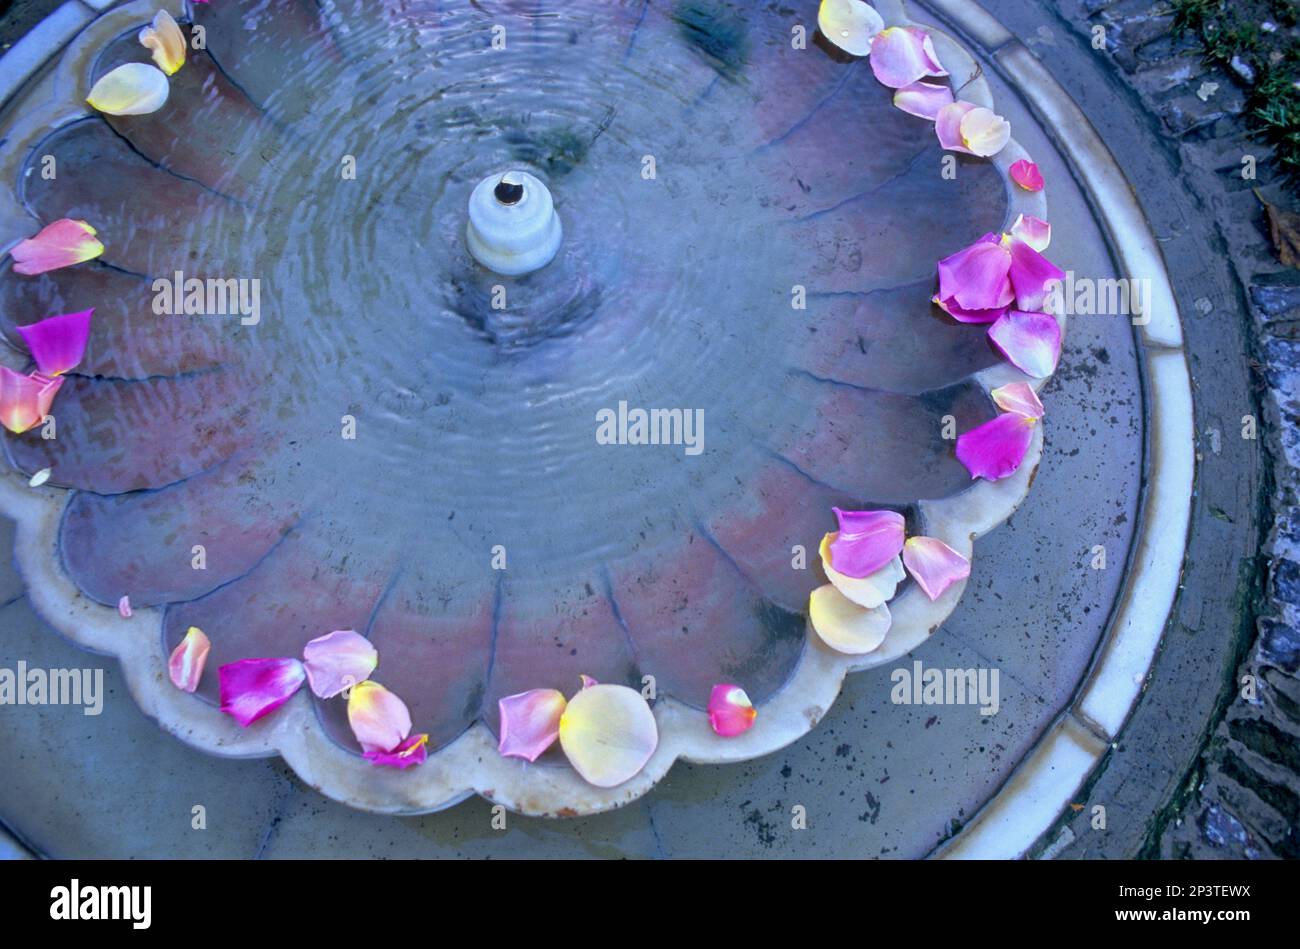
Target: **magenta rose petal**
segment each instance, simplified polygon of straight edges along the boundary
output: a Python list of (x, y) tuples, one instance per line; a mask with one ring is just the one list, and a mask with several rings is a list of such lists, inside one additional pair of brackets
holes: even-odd
[(881, 569), (902, 550), (905, 522), (901, 514), (888, 510), (851, 511), (837, 508), (833, 511), (840, 527), (829, 545), (831, 563), (838, 573), (854, 578), (866, 577)]
[(59, 375), (77, 366), (83, 358), (90, 330), (93, 309), (88, 309), (80, 312), (51, 316), (34, 323), (16, 327), (16, 331), (23, 340), (37, 365), (38, 371), (47, 376)]
[(1012, 310), (990, 326), (988, 333), (989, 338), (1011, 363), (1029, 375), (1038, 378), (1044, 378), (1054, 373), (1060, 354), (1062, 341), (1060, 327), (1055, 317), (1041, 313), (1028, 313)]
[(722, 683), (714, 686), (711, 691), (707, 710), (710, 725), (714, 732), (723, 737), (734, 737), (743, 733), (753, 727), (757, 717), (757, 713), (744, 689), (732, 683)]
[(374, 765), (390, 767), (403, 770), (427, 761), (429, 736), (422, 733), (408, 736), (397, 747), (390, 751), (365, 751), (362, 756)]
[(1064, 281), (1065, 273), (1027, 243), (1009, 238), (1005, 240), (1010, 246), (1010, 264), (1008, 275), (1014, 288), (1016, 307), (1022, 311), (1039, 312), (1045, 311), (1053, 283)]
[(909, 572), (930, 600), (937, 600), (952, 584), (969, 577), (971, 567), (969, 560), (939, 539), (923, 536), (909, 537), (904, 546), (903, 562)]
[(221, 711), (234, 717), (242, 727), (246, 727), (280, 707), (292, 697), (305, 681), (306, 674), (301, 662), (292, 658), (250, 658), (222, 665), (218, 670), (220, 683)]
[(963, 309), (986, 310), (1009, 306), (1016, 298), (1010, 275), (1012, 256), (995, 234), (987, 234), (979, 240), (958, 252), (939, 261), (937, 269), (939, 282), (938, 297), (945, 301), (953, 301)]
[(1036, 420), (1009, 411), (978, 427), (958, 436), (955, 455), (967, 469), (972, 477), (995, 481), (1011, 475), (1020, 467), (1031, 443)]
[(1031, 192), (1041, 192), (1044, 187), (1044, 180), (1040, 170), (1036, 163), (1025, 159), (1021, 159), (1010, 165), (1009, 174), (1013, 181), (1023, 190)]

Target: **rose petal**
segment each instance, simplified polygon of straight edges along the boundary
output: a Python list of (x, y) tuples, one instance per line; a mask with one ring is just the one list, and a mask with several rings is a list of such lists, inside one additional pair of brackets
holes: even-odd
[(839, 524), (839, 531), (829, 543), (830, 563), (835, 570), (849, 578), (864, 578), (876, 573), (901, 551), (904, 535), (905, 519), (896, 512), (887, 510), (849, 511), (833, 508)]
[(1014, 413), (1005, 413), (959, 436), (956, 445), (956, 456), (973, 477), (994, 481), (1007, 477), (1019, 468), (1030, 445), (1036, 420)]
[(363, 757), (374, 765), (392, 767), (402, 770), (424, 762), (427, 758), (428, 734), (419, 734), (409, 736), (390, 752), (374, 751), (363, 752)]
[(1009, 233), (1012, 238), (1023, 242), (1040, 253), (1044, 251), (1050, 246), (1051, 236), (1051, 227), (1049, 223), (1036, 217), (1019, 214)]
[(1044, 378), (1054, 373), (1060, 355), (1062, 339), (1060, 327), (1055, 317), (1041, 313), (1029, 313), (1013, 310), (997, 320), (988, 330), (988, 337), (1011, 363), (1029, 375), (1039, 378)]
[(1009, 173), (1011, 178), (1018, 186), (1027, 191), (1034, 192), (1042, 191), (1044, 187), (1044, 179), (1036, 163), (1023, 159), (1015, 162), (1010, 166)]
[(589, 688), (600, 683), (596, 679), (584, 674), (580, 674), (580, 680), (583, 688)]
[(9, 431), (20, 434), (40, 423), (48, 415), (53, 399), (63, 382), (63, 377), (45, 377), (38, 373), (24, 375), (5, 367), (0, 367), (0, 421)]
[(559, 737), (562, 749), (577, 772), (588, 782), (599, 787), (614, 787), (628, 780), (640, 771), (653, 754), (658, 744), (658, 730), (654, 714), (640, 693), (626, 686), (603, 684), (582, 689), (570, 699), (560, 722)]
[(1012, 256), (1008, 247), (1004, 246), (997, 235), (988, 234), (964, 249), (939, 261), (937, 266), (939, 285), (938, 299), (954, 306), (961, 312), (1006, 309), (1015, 299), (1015, 292), (1010, 279)]
[(118, 611), (120, 616), (125, 619), (131, 618), (133, 614), (129, 596), (124, 594), (119, 600), (118, 605)]
[(94, 84), (86, 101), (98, 111), (111, 115), (138, 115), (156, 112), (167, 102), (169, 87), (167, 76), (155, 66), (142, 63), (127, 63), (117, 67), (102, 77)]
[(141, 30), (138, 37), (140, 43), (151, 51), (153, 60), (166, 75), (172, 75), (184, 65), (186, 58), (186, 42), (180, 27), (167, 11), (161, 9), (155, 15), (151, 25)]
[(708, 718), (713, 731), (723, 737), (734, 737), (752, 728), (758, 715), (744, 689), (734, 683), (715, 684), (711, 691), (708, 706)]
[(912, 115), (935, 121), (941, 110), (954, 102), (952, 91), (949, 86), (923, 82), (915, 82), (896, 91), (893, 102), (897, 108)]
[(305, 681), (306, 673), (301, 661), (291, 658), (253, 658), (222, 665), (219, 669), (221, 711), (230, 715), (245, 727), (278, 708), (291, 698)]
[(863, 578), (849, 577), (834, 569), (831, 563), (831, 547), (836, 535), (828, 534), (823, 537), (820, 550), (824, 572), (833, 585), (850, 600), (865, 608), (873, 608), (892, 598), (898, 584), (905, 576), (899, 556), (895, 556), (875, 572)]
[(13, 272), (24, 275), (36, 275), (89, 260), (103, 254), (104, 246), (95, 236), (96, 230), (85, 221), (64, 218), (49, 224), (34, 236), (19, 243), (10, 252), (14, 260)]
[(809, 597), (809, 617), (814, 630), (826, 645), (838, 652), (855, 655), (865, 654), (879, 647), (886, 637), (892, 621), (888, 607), (883, 604), (872, 609), (865, 609), (852, 602), (831, 584), (816, 588)]
[(908, 570), (926, 595), (933, 601), (938, 599), (952, 584), (969, 576), (971, 567), (969, 561), (942, 541), (932, 537), (918, 536), (907, 539), (902, 556)]
[(171, 654), (169, 660), (169, 675), (172, 682), (177, 688), (190, 693), (195, 691), (202, 676), (211, 645), (207, 636), (197, 627), (190, 626), (182, 640)]
[(1029, 419), (1038, 419), (1044, 415), (1045, 410), (1033, 387), (1026, 383), (1021, 382), (1008, 384), (992, 390), (989, 394), (997, 406), (1004, 411), (1016, 414)]
[[(520, 757), (532, 762), (558, 738), (560, 721), (568, 703), (562, 693), (553, 689), (534, 689), (499, 699), (500, 724), (499, 753), (504, 756)], [(593, 687), (584, 684), (584, 689)]]
[(873, 72), (879, 82), (888, 87), (897, 89), (905, 87), (925, 77), (943, 77), (948, 75), (939, 62), (928, 33), (914, 27), (894, 27), (884, 30), (876, 36), (870, 51)]
[(960, 119), (959, 132), (963, 144), (970, 153), (980, 157), (991, 157), (1001, 151), (1010, 140), (1010, 122), (987, 108), (977, 107), (965, 113)]
[(831, 43), (854, 56), (866, 56), (872, 51), (872, 41), (884, 28), (884, 22), (875, 9), (861, 0), (822, 0), (818, 14), (818, 25), (821, 32)]
[(1010, 263), (1008, 275), (1015, 294), (1016, 308), (1028, 312), (1046, 312), (1051, 284), (1064, 280), (1066, 274), (1026, 242), (1007, 237), (1003, 240), (1010, 252)]
[(35, 488), (42, 486), (49, 481), (52, 474), (52, 467), (45, 467), (34, 473), (28, 480), (28, 487)]
[(49, 317), (33, 324), (16, 327), (18, 334), (22, 337), (33, 357), (41, 374), (48, 376), (55, 376), (74, 368), (83, 358), (89, 335), (93, 309)]
[(358, 683), (351, 688), (347, 709), (349, 723), (364, 752), (394, 752), (410, 734), (412, 724), (408, 708), (400, 698), (378, 683), (368, 679)]
[(970, 150), (965, 146), (961, 133), (961, 123), (967, 114), (977, 108), (975, 104), (962, 100), (958, 100), (940, 108), (935, 118), (935, 130), (941, 145), (944, 149), (960, 153), (971, 154)]
[(304, 648), (303, 659), (310, 688), (320, 698), (330, 698), (369, 678), (377, 666), (379, 659), (378, 652), (370, 641), (353, 630), (337, 630), (308, 642)]
[(953, 299), (943, 300), (937, 295), (932, 299), (938, 306), (959, 322), (970, 324), (989, 324), (994, 322), (1008, 311), (1009, 306), (987, 309), (967, 309), (960, 306)]

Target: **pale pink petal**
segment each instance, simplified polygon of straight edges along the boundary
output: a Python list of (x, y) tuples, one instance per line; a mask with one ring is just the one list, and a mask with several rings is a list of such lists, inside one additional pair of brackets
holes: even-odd
[(195, 691), (200, 681), (210, 650), (210, 640), (198, 627), (191, 626), (169, 658), (169, 676), (172, 682), (177, 688), (190, 693)]
[(758, 715), (744, 689), (732, 683), (715, 684), (711, 691), (708, 706), (708, 718), (713, 731), (723, 737), (734, 737), (752, 728)]
[(1042, 191), (1044, 187), (1044, 180), (1038, 166), (1029, 160), (1022, 159), (1015, 162), (1010, 166), (1009, 173), (1011, 178), (1018, 186), (1027, 191), (1034, 192)]
[(1001, 151), (1010, 140), (1010, 123), (1004, 118), (986, 108), (978, 107), (967, 112), (960, 120), (959, 131), (962, 143), (970, 153), (980, 157), (991, 157)]
[(1008, 273), (1015, 295), (1016, 308), (1028, 312), (1043, 312), (1047, 310), (1047, 303), (1051, 293), (1052, 286), (1064, 280), (1066, 274), (1027, 243), (1008, 237), (1004, 242), (1009, 248), (1011, 261)]
[[(532, 762), (558, 738), (560, 720), (567, 706), (565, 696), (555, 689), (534, 689), (499, 699), (500, 724), (499, 753), (504, 756), (520, 757)], [(583, 689), (594, 687), (594, 680), (590, 686), (584, 683)]]
[(1029, 419), (1038, 419), (1044, 415), (1044, 408), (1032, 386), (1023, 382), (1008, 384), (992, 390), (990, 394), (995, 404), (1004, 411), (1016, 414)]
[(935, 122), (941, 110), (954, 102), (952, 91), (949, 86), (917, 81), (896, 91), (893, 100), (895, 106), (905, 112)]
[(833, 508), (839, 523), (839, 531), (829, 544), (831, 565), (838, 572), (848, 577), (866, 577), (881, 569), (901, 551), (904, 537), (904, 518), (896, 512), (887, 510), (851, 511)]
[(1038, 378), (1045, 378), (1054, 372), (1060, 355), (1062, 338), (1060, 327), (1055, 317), (1041, 313), (1030, 313), (1014, 310), (1004, 315), (989, 328), (988, 337), (1011, 363), (1029, 375)]
[(589, 688), (600, 683), (596, 679), (584, 674), (580, 674), (580, 680), (583, 688)]
[(964, 249), (940, 261), (937, 266), (939, 285), (938, 300), (951, 312), (988, 311), (1007, 308), (1015, 299), (1015, 293), (1010, 280), (1011, 254), (996, 234), (988, 234)]
[(873, 39), (884, 27), (884, 22), (875, 9), (861, 0), (822, 0), (818, 14), (818, 26), (823, 36), (837, 47), (855, 56), (866, 56), (871, 52)]
[(648, 704), (640, 693), (626, 686), (602, 684), (580, 690), (569, 701), (560, 723), (559, 736), (562, 749), (577, 772), (588, 782), (599, 787), (613, 787), (623, 783), (639, 773), (653, 754), (658, 744), (657, 722)]
[(125, 619), (129, 619), (133, 616), (133, 612), (131, 606), (129, 595), (124, 595), (119, 599), (118, 610), (120, 616)]
[(943, 542), (935, 538), (919, 536), (908, 539), (904, 547), (903, 560), (908, 570), (926, 595), (932, 600), (936, 600), (954, 583), (969, 577), (971, 565), (966, 558)]
[(0, 421), (9, 431), (20, 434), (38, 424), (48, 415), (54, 396), (62, 385), (63, 377), (46, 377), (38, 373), (24, 375), (0, 365)]
[(309, 641), (304, 648), (303, 657), (308, 681), (313, 692), (321, 698), (330, 698), (366, 679), (374, 672), (379, 660), (378, 652), (370, 641), (353, 630), (338, 630)]
[(368, 751), (363, 753), (363, 757), (374, 765), (392, 767), (402, 770), (424, 762), (427, 758), (428, 734), (418, 734), (407, 737), (393, 751)]
[(44, 228), (33, 237), (20, 242), (10, 252), (14, 260), (13, 272), (25, 275), (37, 275), (98, 257), (104, 250), (103, 244), (95, 238), (96, 230), (85, 221), (65, 218), (54, 222)]
[(291, 698), (307, 678), (302, 663), (294, 658), (253, 658), (222, 665), (219, 669), (221, 711), (233, 716), (243, 728), (278, 708)]
[(994, 481), (1007, 477), (1018, 469), (1023, 461), (1030, 445), (1036, 420), (1014, 413), (1005, 413), (959, 436), (956, 445), (956, 456), (973, 477)]
[(1014, 223), (1009, 233), (1013, 239), (1024, 242), (1036, 251), (1042, 253), (1050, 246), (1051, 238), (1051, 227), (1049, 223), (1036, 217), (1020, 214)]
[(374, 680), (366, 680), (351, 687), (347, 710), (349, 723), (364, 752), (394, 752), (410, 734), (412, 725), (408, 708), (400, 698)]
[(22, 337), (38, 367), (39, 372), (47, 376), (55, 376), (74, 368), (83, 358), (89, 335), (93, 309), (49, 317), (33, 324), (16, 327), (18, 334)]
[(961, 123), (967, 114), (977, 108), (973, 103), (958, 100), (941, 108), (936, 115), (936, 134), (942, 147), (947, 150), (967, 154), (973, 154), (961, 138)]
[(929, 34), (915, 27), (892, 27), (879, 33), (872, 44), (870, 59), (874, 75), (885, 86), (896, 89), (908, 86), (924, 77), (943, 77), (948, 75), (939, 62), (934, 50)]
[(816, 635), (828, 646), (841, 653), (859, 655), (873, 651), (884, 642), (892, 622), (891, 614), (884, 604), (871, 609), (864, 608), (852, 602), (830, 583), (814, 590), (810, 596), (809, 607), (809, 619)]

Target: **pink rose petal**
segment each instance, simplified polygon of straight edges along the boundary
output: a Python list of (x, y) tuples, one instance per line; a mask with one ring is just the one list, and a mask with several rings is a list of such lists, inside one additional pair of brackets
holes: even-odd
[(396, 748), (389, 752), (369, 751), (363, 753), (363, 757), (374, 765), (392, 767), (402, 770), (424, 762), (427, 758), (428, 734), (416, 734), (404, 739)]
[(85, 221), (64, 218), (54, 222), (44, 228), (33, 237), (20, 242), (10, 252), (14, 260), (13, 272), (25, 275), (37, 275), (91, 259), (102, 254), (104, 247), (95, 237), (96, 230)]
[(299, 660), (291, 658), (253, 658), (222, 665), (219, 669), (221, 711), (232, 715), (244, 728), (278, 708), (290, 699), (306, 679), (305, 669)]
[(1054, 373), (1060, 355), (1062, 339), (1060, 327), (1055, 317), (1047, 314), (1012, 310), (1000, 318), (988, 329), (988, 337), (1011, 363), (1029, 375), (1038, 378), (1044, 378)]
[(723, 737), (734, 737), (750, 729), (755, 723), (757, 713), (744, 690), (740, 686), (729, 683), (713, 685), (708, 706), (708, 718), (713, 731)]
[[(563, 694), (553, 689), (535, 689), (498, 699), (500, 723), (499, 753), (504, 756), (520, 757), (532, 762), (558, 739), (560, 720), (568, 704)], [(593, 687), (597, 684), (584, 675), (583, 690)]]
[(400, 698), (378, 683), (368, 679), (355, 685), (351, 689), (347, 710), (349, 723), (364, 752), (394, 752), (410, 734), (412, 725), (408, 708)]
[(938, 599), (952, 584), (969, 576), (971, 567), (967, 559), (937, 538), (918, 536), (909, 538), (904, 545), (903, 560), (906, 567), (923, 591), (932, 601)]
[(909, 114), (935, 121), (940, 111), (954, 102), (952, 91), (948, 86), (918, 81), (897, 90), (893, 99), (894, 106)]
[(833, 508), (839, 522), (839, 531), (829, 545), (832, 566), (838, 572), (852, 578), (863, 578), (873, 574), (890, 562), (901, 550), (904, 537), (904, 518), (896, 512), (887, 510), (849, 511)]
[(36, 363), (40, 373), (47, 376), (55, 376), (74, 368), (83, 358), (89, 334), (93, 309), (50, 317), (33, 324), (16, 327), (18, 334), (23, 338)]
[(956, 456), (973, 477), (994, 481), (1007, 477), (1018, 469), (1023, 461), (1030, 445), (1036, 420), (1014, 413), (1005, 413), (959, 436), (956, 445)]
[(21, 434), (41, 422), (49, 413), (52, 402), (63, 382), (63, 377), (45, 377), (38, 373), (24, 375), (0, 365), (0, 422), (12, 433)]
[(198, 627), (190, 627), (185, 636), (172, 653), (169, 659), (169, 676), (172, 682), (177, 688), (190, 693), (195, 691), (200, 681), (210, 650), (210, 640)]
[(1041, 192), (1044, 187), (1044, 180), (1039, 168), (1035, 163), (1022, 158), (1011, 165), (1009, 171), (1010, 176), (1015, 183), (1024, 190), (1032, 192)]
[(119, 599), (118, 606), (118, 611), (120, 616), (125, 619), (129, 619), (133, 616), (133, 612), (131, 606), (129, 595), (124, 595)]
[(1021, 241), (1040, 253), (1044, 252), (1050, 245), (1051, 237), (1051, 227), (1049, 223), (1036, 217), (1020, 214), (1014, 223), (1009, 233), (1012, 238)]
[(944, 304), (950, 304), (961, 312), (988, 311), (1007, 308), (1016, 298), (1010, 278), (1012, 259), (1010, 251), (995, 234), (988, 234), (964, 249), (940, 261), (937, 266), (939, 283), (938, 299)]
[(992, 390), (990, 394), (995, 404), (1004, 411), (1016, 414), (1029, 419), (1037, 419), (1043, 416), (1045, 410), (1034, 389), (1027, 383), (1020, 382), (1008, 384)]
[(1045, 312), (1052, 284), (1064, 280), (1065, 276), (1063, 272), (1027, 243), (1008, 237), (1003, 240), (1010, 252), (1009, 280), (1014, 289), (1016, 308), (1028, 312)]
[(304, 647), (303, 658), (309, 684), (313, 692), (321, 698), (330, 698), (366, 679), (374, 672), (379, 660), (378, 652), (370, 641), (353, 630), (338, 630), (312, 640)]
[(878, 34), (871, 46), (870, 59), (874, 75), (885, 86), (896, 89), (908, 86), (924, 77), (943, 77), (949, 75), (939, 62), (928, 33), (914, 27), (891, 27)]
[(961, 123), (967, 114), (977, 108), (973, 103), (958, 100), (941, 108), (936, 115), (936, 134), (942, 147), (947, 150), (967, 154), (973, 154), (964, 142), (961, 133)]

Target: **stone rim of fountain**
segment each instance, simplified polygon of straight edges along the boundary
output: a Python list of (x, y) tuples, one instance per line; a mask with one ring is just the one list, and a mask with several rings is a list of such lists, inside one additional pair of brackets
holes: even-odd
[[(734, 762), (773, 752), (810, 731), (834, 700), (845, 674), (896, 660), (935, 632), (958, 602), (966, 583), (957, 584), (932, 605), (914, 587), (896, 601), (894, 630), (878, 652), (855, 658), (831, 652), (810, 633), (794, 676), (764, 708), (765, 728), (725, 742), (710, 733), (700, 713), (668, 698), (655, 704), (662, 739), (658, 750), (641, 774), (613, 790), (594, 789), (565, 767), (532, 766), (499, 757), (487, 727), (478, 723), (412, 773), (376, 769), (326, 736), (305, 696), (299, 694), (276, 715), (245, 732), (217, 710), (169, 687), (161, 644), (161, 610), (142, 610), (129, 622), (79, 593), (61, 570), (55, 542), (68, 492), (32, 491), (18, 472), (9, 469), (0, 479), (0, 510), (18, 523), (15, 555), (35, 606), (59, 630), (81, 646), (120, 658), (137, 704), (167, 731), (210, 753), (235, 757), (281, 756), (312, 787), (351, 806), (388, 814), (427, 813), (477, 793), (524, 813), (564, 816), (606, 811), (648, 792), (678, 757), (695, 762)], [(1042, 832), (1097, 763), (1140, 692), (1132, 670), (1144, 673), (1155, 652), (1175, 590), (1157, 590), (1155, 611), (1144, 607), (1151, 586), (1177, 582), (1186, 537), (1191, 459), (1191, 397), (1176, 308), (1169, 293), (1168, 306), (1140, 332), (1146, 376), (1145, 397), (1157, 434), (1146, 426), (1148, 482), (1125, 590), (1096, 662), (1074, 702), (961, 834), (945, 847), (945, 855), (1019, 855)], [(1092, 192), (1116, 256), (1131, 272), (1149, 275), (1167, 292), (1168, 281), (1158, 249), (1112, 157), (1084, 120), (1080, 131), (1062, 124), (1078, 108), (1013, 37), (971, 0), (930, 0), (957, 28), (987, 50), (1044, 122), (1060, 136), (1062, 149)], [(0, 64), (0, 98), (22, 89), (54, 109), (54, 123), (7, 116), (17, 146), (0, 165), (10, 171), (22, 146), (87, 113), (74, 105), (83, 98), (90, 60), (105, 42), (144, 21), (159, 5), (181, 14), (181, 4), (134, 1), (95, 16), (71, 0), (22, 41)], [(1001, 483), (982, 482), (957, 497), (918, 505), (925, 531), (969, 555), (971, 540), (1003, 522), (1027, 494), (1043, 448), (1040, 428), (1022, 469)], [(953, 38), (934, 30), (935, 44), (964, 99), (992, 106), (991, 94), (975, 59)], [(0, 193), (0, 234), (8, 245), (25, 236), (30, 220), (11, 192)], [(977, 374), (985, 390), (1026, 377), (1004, 364)], [(1009, 212), (1046, 217), (1044, 196), (1018, 194)], [(910, 23), (901, 0), (875, 0), (887, 24)], [(995, 161), (1001, 172), (1024, 154), (1014, 142)], [(76, 34), (76, 38), (49, 70), (44, 63)]]

